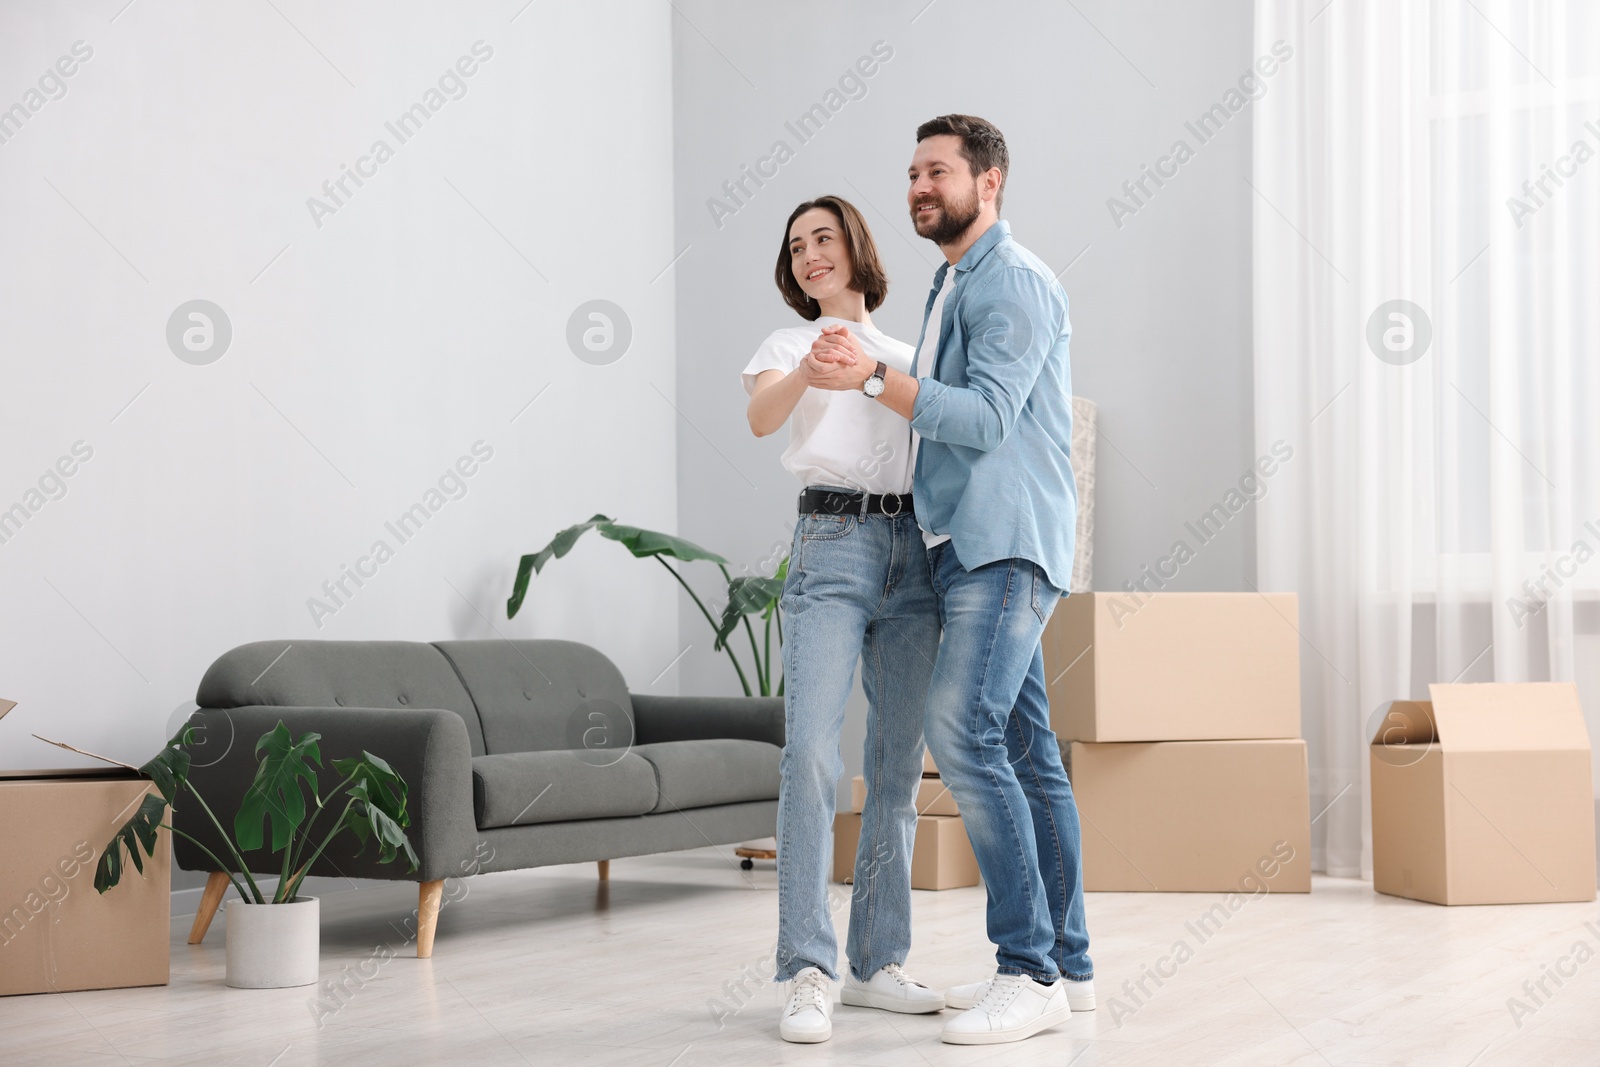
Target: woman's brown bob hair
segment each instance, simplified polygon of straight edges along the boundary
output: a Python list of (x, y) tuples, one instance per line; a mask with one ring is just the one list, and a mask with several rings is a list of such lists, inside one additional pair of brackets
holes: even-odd
[(802, 203), (793, 210), (785, 224), (775, 274), (775, 281), (786, 303), (806, 320), (814, 321), (822, 315), (819, 304), (804, 291), (794, 276), (790, 251), (790, 230), (797, 218), (808, 211), (819, 208), (829, 211), (840, 220), (842, 235), (853, 266), (850, 288), (864, 294), (866, 311), (871, 312), (881, 306), (887, 294), (888, 282), (881, 265), (875, 244), (864, 218), (854, 206), (840, 197), (829, 195)]

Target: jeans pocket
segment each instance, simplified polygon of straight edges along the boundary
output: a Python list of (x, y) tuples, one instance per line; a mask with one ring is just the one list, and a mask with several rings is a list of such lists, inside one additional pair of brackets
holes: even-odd
[(812, 513), (801, 517), (800, 524), (800, 538), (802, 542), (835, 540), (845, 536), (854, 528), (856, 521), (853, 516), (838, 516)]
[(1033, 564), (1031, 602), (1034, 612), (1043, 624), (1047, 624), (1063, 593), (1049, 582), (1040, 566)]

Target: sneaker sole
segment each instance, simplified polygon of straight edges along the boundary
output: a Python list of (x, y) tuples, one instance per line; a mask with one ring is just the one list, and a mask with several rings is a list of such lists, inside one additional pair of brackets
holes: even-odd
[(787, 1030), (780, 1026), (780, 1036), (784, 1041), (792, 1043), (820, 1043), (828, 1040), (832, 1037), (831, 1025), (827, 1031), (815, 1031), (793, 1032)]
[[(1071, 1011), (1076, 1012), (1094, 1011), (1097, 1007), (1097, 1002), (1094, 995), (1073, 997), (1068, 995), (1068, 1004)], [(955, 996), (947, 994), (945, 998), (945, 1006), (950, 1009), (961, 1010), (967, 1010), (977, 1005), (980, 999)]]
[(944, 999), (918, 1004), (890, 997), (883, 997), (873, 993), (860, 991), (847, 985), (840, 988), (840, 1003), (851, 1006), (871, 1008), (905, 1014), (932, 1014), (943, 1010), (948, 1004), (948, 1000)]
[(1043, 1015), (1024, 1026), (1004, 1031), (970, 1032), (951, 1032), (948, 1028), (940, 1034), (943, 1043), (970, 1045), (1008, 1043), (1024, 1040), (1037, 1034), (1069, 1020), (1072, 1013), (1069, 1006)]

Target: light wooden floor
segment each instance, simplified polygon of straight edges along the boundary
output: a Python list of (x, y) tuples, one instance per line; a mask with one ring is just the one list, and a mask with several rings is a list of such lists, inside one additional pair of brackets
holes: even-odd
[[(441, 916), (434, 959), (418, 962), (397, 931), (417, 900), (412, 885), (344, 893), (323, 901), (323, 978), (348, 977), (345, 1001), (319, 1018), (310, 1007), (322, 990), (240, 991), (224, 987), (221, 919), (201, 947), (184, 944), (188, 922), (174, 920), (170, 987), (0, 999), (0, 1064), (190, 1063), (269, 1066), (439, 1063), (675, 1065), (768, 1063), (1129, 1065), (1288, 1064), (1600, 1065), (1600, 906), (1593, 904), (1449, 909), (1376, 896), (1364, 882), (1318, 878), (1313, 895), (1274, 895), (1249, 901), (1202, 945), (1190, 928), (1221, 897), (1205, 895), (1092, 894), (1087, 901), (1102, 1008), (1021, 1045), (962, 1048), (939, 1043), (940, 1017), (908, 1017), (840, 1007), (833, 1041), (819, 1046), (785, 1046), (775, 1035), (779, 996), (769, 984), (745, 1000), (728, 987), (770, 955), (776, 915), (775, 875), (770, 862), (745, 875), (721, 849), (614, 861), (609, 887), (597, 883), (594, 865), (489, 875), (454, 886)], [(983, 978), (993, 965), (983, 930), (982, 889), (916, 894), (912, 975), (934, 986)], [(1595, 954), (1537, 1004), (1522, 991), (1581, 942)], [(1135, 1000), (1122, 987), (1158, 965), (1171, 976)], [(1181, 938), (1195, 954), (1175, 971), (1161, 961)], [(1506, 1004), (1513, 996), (1535, 1010), (1517, 1025)], [(732, 1013), (718, 1023), (707, 1004), (715, 998)]]

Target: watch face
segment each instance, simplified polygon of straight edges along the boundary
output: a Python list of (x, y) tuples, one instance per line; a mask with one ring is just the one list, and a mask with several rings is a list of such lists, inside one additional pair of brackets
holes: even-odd
[(864, 393), (869, 397), (877, 397), (883, 392), (885, 385), (883, 378), (874, 376), (869, 378), (864, 384), (863, 389)]

